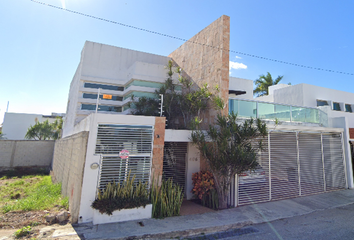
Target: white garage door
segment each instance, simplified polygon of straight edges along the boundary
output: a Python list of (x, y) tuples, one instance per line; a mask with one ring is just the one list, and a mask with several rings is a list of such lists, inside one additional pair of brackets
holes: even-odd
[(241, 205), (276, 200), (321, 193), (346, 188), (345, 164), (343, 156), (343, 152), (342, 137), (340, 133), (289, 132), (272, 131), (264, 141), (266, 145), (258, 157), (259, 167), (257, 170), (243, 173), (236, 177), (236, 200), (235, 205)]

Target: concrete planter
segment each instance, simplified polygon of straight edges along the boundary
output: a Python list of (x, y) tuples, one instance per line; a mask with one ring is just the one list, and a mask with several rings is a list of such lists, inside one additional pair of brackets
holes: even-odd
[(143, 206), (138, 208), (130, 209), (126, 209), (118, 210), (114, 211), (112, 215), (105, 214), (101, 214), (98, 210), (94, 209), (93, 219), (93, 223), (94, 225), (99, 224), (111, 223), (127, 221), (151, 218), (152, 214), (152, 204), (149, 204), (144, 207)]

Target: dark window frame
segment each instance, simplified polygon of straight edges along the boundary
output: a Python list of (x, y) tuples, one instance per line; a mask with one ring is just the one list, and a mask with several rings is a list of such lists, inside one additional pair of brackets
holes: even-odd
[[(114, 106), (102, 105), (98, 105), (98, 107), (97, 111), (114, 112), (122, 112), (122, 110), (123, 110), (121, 106)], [(81, 110), (95, 111), (96, 109), (96, 105), (92, 104), (81, 104)]]
[[(123, 101), (123, 97), (114, 95), (112, 95), (112, 99), (103, 99), (103, 94), (100, 94), (100, 99), (102, 100), (117, 101)], [(83, 98), (88, 99), (97, 99), (97, 94), (85, 93), (82, 94)]]
[(112, 85), (102, 84), (96, 83), (84, 82), (84, 88), (89, 88), (98, 89), (100, 88), (106, 90), (120, 91), (124, 91), (124, 87), (120, 86)]
[(352, 107), (352, 105), (350, 104), (345, 104), (345, 111), (347, 112), (351, 112), (352, 113), (353, 112)]
[(340, 103), (336, 102), (333, 102), (333, 110), (337, 111), (341, 111), (341, 108)]
[(329, 104), (327, 100), (318, 100), (317, 98), (316, 102), (318, 107), (321, 106), (329, 106)]

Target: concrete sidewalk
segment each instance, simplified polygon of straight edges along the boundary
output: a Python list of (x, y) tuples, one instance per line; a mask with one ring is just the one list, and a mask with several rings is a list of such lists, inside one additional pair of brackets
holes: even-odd
[[(288, 218), (302, 215), (317, 211), (339, 207), (354, 203), (354, 190), (343, 190), (333, 192), (298, 198), (257, 204), (213, 212), (193, 215), (173, 217), (162, 219), (148, 219), (140, 221), (145, 225), (141, 227), (137, 221), (132, 221), (112, 224), (92, 225), (81, 225), (74, 227), (75, 231), (81, 238), (88, 239), (139, 239), (143, 238), (162, 239), (169, 239), (179, 237), (183, 237), (226, 230), (241, 227), (248, 225), (272, 221), (279, 219)], [(62, 236), (55, 236), (65, 238), (65, 230)]]
[[(36, 239), (136, 239), (169, 239), (181, 237), (181, 238), (205, 233), (204, 234), (223, 231), (235, 228), (240, 228), (244, 226), (261, 223), (308, 214), (314, 212), (354, 204), (354, 190), (343, 190), (333, 192), (304, 197), (250, 205), (224, 210), (199, 214), (166, 218), (164, 219), (149, 219), (141, 220), (144, 226), (141, 226), (137, 221), (133, 221), (110, 224), (95, 225), (89, 224), (84, 224), (76, 226), (68, 225), (61, 226), (57, 224), (45, 227), (40, 230), (40, 234)], [(11, 236), (15, 230), (0, 230), (0, 240), (9, 239), (13, 239)]]

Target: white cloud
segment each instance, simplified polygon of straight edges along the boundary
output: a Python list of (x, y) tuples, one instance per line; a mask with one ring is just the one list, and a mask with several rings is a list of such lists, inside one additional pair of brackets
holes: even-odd
[(229, 64), (229, 70), (236, 69), (234, 70), (241, 69), (247, 69), (247, 65), (246, 65), (242, 63), (234, 62), (230, 61)]
[(242, 59), (242, 57), (237, 56), (234, 58), (238, 59)]

